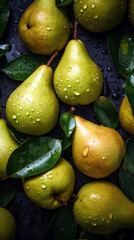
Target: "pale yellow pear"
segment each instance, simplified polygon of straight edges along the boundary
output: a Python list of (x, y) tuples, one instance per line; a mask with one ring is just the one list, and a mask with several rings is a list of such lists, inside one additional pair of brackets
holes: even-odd
[(90, 177), (97, 178), (101, 178), (105, 177), (109, 175), (113, 172), (118, 169), (124, 156), (125, 152), (125, 148), (123, 139), (119, 133), (113, 129), (108, 127), (101, 126), (86, 120), (78, 116), (75, 116), (76, 123), (76, 127), (74, 133), (73, 132), (72, 153), (73, 159), (78, 169), (86, 175)]
[(0, 119), (0, 179), (1, 179), (7, 176), (6, 168), (8, 160), (11, 154), (19, 145), (11, 135), (7, 127), (6, 122), (4, 119)]
[(59, 104), (56, 96), (52, 88), (52, 75), (53, 77), (52, 69), (46, 65), (41, 65), (17, 88), (14, 91), (9, 97), (6, 104), (6, 113), (8, 120), (14, 128), (20, 132), (32, 135), (42, 135), (52, 130), (56, 123), (58, 119), (59, 113)]
[(117, 186), (112, 183), (104, 181), (94, 181), (84, 185), (80, 190), (77, 195), (78, 199), (74, 202), (73, 211), (75, 219), (82, 229), (89, 232), (97, 234), (106, 235), (112, 234), (121, 229), (128, 228), (134, 228), (134, 203), (129, 200)]
[(24, 190), (29, 199), (37, 205), (43, 208), (50, 209), (55, 209), (67, 203), (68, 200), (70, 199), (74, 189), (75, 179), (75, 175), (74, 171), (72, 167), (67, 161), (63, 159), (59, 159), (55, 166), (49, 170), (45, 172), (35, 176), (27, 178), (24, 178), (22, 181)]
[(54, 78), (53, 82), (55, 91), (60, 100), (68, 104), (73, 105), (85, 105), (90, 103), (96, 100), (99, 96), (102, 90), (103, 84), (103, 77), (101, 72), (99, 68), (93, 61), (90, 57), (85, 46), (81, 40), (71, 40), (67, 45), (64, 52), (62, 57), (54, 73)]
[(22, 16), (19, 23), (19, 33), (23, 43), (24, 43), (28, 50), (29, 50), (34, 53), (49, 55), (50, 54), (57, 50), (58, 51), (62, 49), (64, 47), (68, 40), (70, 33), (70, 25), (64, 10), (62, 9), (64, 8), (57, 8), (56, 5), (56, 0), (35, 0), (25, 11)]
[(15, 220), (11, 213), (6, 209), (4, 208), (0, 208), (0, 240), (15, 240), (16, 232), (16, 227)]

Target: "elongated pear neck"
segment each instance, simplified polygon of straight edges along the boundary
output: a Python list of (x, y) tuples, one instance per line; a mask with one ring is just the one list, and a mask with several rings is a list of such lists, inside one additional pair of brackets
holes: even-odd
[(45, 7), (49, 6), (53, 6), (51, 5), (56, 6), (56, 0), (35, 0), (35, 3), (39, 4)]

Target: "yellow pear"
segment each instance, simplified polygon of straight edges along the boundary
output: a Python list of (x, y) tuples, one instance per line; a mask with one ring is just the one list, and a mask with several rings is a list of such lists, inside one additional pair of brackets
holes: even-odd
[(103, 84), (103, 77), (101, 72), (99, 68), (93, 61), (90, 57), (85, 46), (81, 40), (71, 40), (67, 45), (64, 52), (62, 57), (54, 73), (54, 78), (53, 82), (55, 91), (60, 100), (70, 105), (78, 105), (76, 104), (84, 105), (88, 104), (96, 100), (99, 96), (102, 90)]
[(20, 20), (19, 25), (19, 33), (23, 43), (24, 43), (28, 50), (29, 50), (34, 53), (49, 55), (50, 54), (57, 50), (58, 51), (62, 49), (64, 47), (68, 40), (70, 33), (70, 25), (66, 15), (64, 11), (59, 8), (56, 7), (56, 0), (35, 0), (26, 10), (23, 14)]
[(125, 153), (125, 149), (124, 142), (120, 134), (116, 131), (115, 130), (108, 127), (100, 126), (96, 124), (86, 120), (78, 116), (75, 116), (76, 123), (76, 127), (74, 133), (73, 132), (72, 153), (73, 159), (78, 169), (86, 175), (90, 177), (97, 178), (101, 178), (105, 177), (109, 175), (113, 172), (118, 169), (120, 165)]
[(0, 119), (0, 179), (1, 179), (7, 176), (6, 169), (7, 163), (9, 158), (11, 154), (19, 145), (14, 139), (11, 135), (7, 127), (6, 122), (4, 119)]
[(73, 8), (75, 17), (81, 26), (90, 31), (95, 32), (101, 32), (110, 30), (114, 28), (118, 25), (120, 24), (124, 17), (126, 12), (127, 2), (126, 0), (114, 0), (110, 1), (106, 0), (79, 0), (74, 0)]
[(52, 88), (52, 75), (53, 77), (52, 69), (46, 65), (41, 65), (17, 88), (14, 91), (9, 97), (6, 104), (6, 112), (7, 118), (10, 123), (14, 128), (20, 132), (32, 135), (42, 135), (50, 131), (55, 125), (58, 119), (59, 113), (59, 104), (56, 96)]
[(129, 200), (117, 186), (112, 183), (104, 181), (95, 181), (86, 184), (82, 187), (78, 193), (78, 198), (75, 202), (73, 207), (73, 211), (75, 219), (82, 228), (86, 231), (97, 234), (106, 235), (114, 233), (120, 229), (129, 228), (134, 228), (134, 203)]
[(45, 172), (35, 176), (27, 178), (24, 178), (22, 181), (24, 190), (29, 199), (35, 203), (37, 205), (43, 208), (50, 209), (55, 209), (67, 203), (67, 202), (70, 198), (73, 192), (75, 181), (75, 175), (74, 171), (72, 167), (67, 161), (63, 159), (59, 159), (55, 166), (49, 170)]
[(0, 240), (15, 240), (16, 230), (16, 226), (14, 218), (10, 212), (6, 209), (4, 208), (0, 208)]

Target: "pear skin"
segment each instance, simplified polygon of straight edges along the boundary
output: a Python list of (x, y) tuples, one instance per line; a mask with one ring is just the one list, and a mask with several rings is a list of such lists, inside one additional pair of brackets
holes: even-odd
[(71, 40), (67, 45), (64, 52), (62, 57), (54, 73), (54, 78), (53, 82), (55, 91), (60, 100), (70, 105), (85, 105), (90, 103), (96, 100), (99, 96), (102, 90), (103, 84), (103, 77), (101, 72), (97, 65), (96, 65), (90, 57), (85, 46), (81, 40)]
[(90, 177), (97, 178), (101, 178), (105, 177), (109, 175), (113, 172), (118, 169), (120, 165), (125, 153), (125, 149), (124, 142), (120, 134), (116, 131), (115, 130), (108, 127), (100, 126), (84, 119), (78, 116), (75, 116), (76, 123), (76, 127), (74, 133), (73, 132), (72, 153), (73, 159), (78, 169), (86, 175)]
[(19, 34), (22, 41), (28, 50), (29, 50), (34, 53), (49, 55), (53, 53), (53, 52), (57, 50), (58, 51), (62, 49), (68, 41), (70, 33), (70, 25), (64, 10), (60, 10), (62, 9), (56, 7), (56, 3), (54, 2), (57, 0), (35, 0), (26, 10), (23, 14), (20, 20), (19, 25)]
[(73, 208), (74, 217), (77, 222), (83, 230), (93, 233), (102, 235), (106, 235), (114, 233), (120, 229), (129, 228), (134, 228), (134, 203), (129, 200), (117, 186), (112, 183), (103, 181), (94, 181), (84, 185), (80, 190), (77, 195), (78, 199), (75, 202)]
[(7, 127), (6, 122), (4, 119), (0, 119), (0, 179), (1, 179), (7, 176), (6, 169), (7, 163), (10, 156), (13, 151), (18, 147), (19, 147), (19, 145), (11, 135)]
[(50, 209), (55, 209), (61, 206), (69, 200), (73, 192), (75, 181), (75, 175), (74, 171), (72, 167), (67, 161), (63, 159), (59, 159), (55, 166), (49, 170), (45, 172), (35, 176), (27, 178), (24, 178), (22, 181), (23, 187), (26, 194), (29, 198), (32, 201), (37, 205), (43, 208)]
[(14, 128), (20, 132), (27, 134), (34, 135), (42, 135), (50, 131), (55, 125), (58, 119), (59, 113), (59, 104), (56, 96), (52, 88), (52, 78), (53, 74), (51, 68), (45, 65), (42, 65), (39, 67), (17, 88), (15, 90), (9, 97), (7, 101), (6, 108), (6, 112), (7, 118), (10, 123)]
[(3, 240), (15, 240), (16, 232), (16, 227), (15, 220), (13, 216), (8, 210), (4, 208), (0, 208), (0, 239)]

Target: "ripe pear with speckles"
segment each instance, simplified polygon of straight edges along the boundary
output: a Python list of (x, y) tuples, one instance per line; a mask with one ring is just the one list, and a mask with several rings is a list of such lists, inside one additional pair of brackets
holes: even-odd
[(112, 183), (104, 181), (95, 181), (88, 183), (81, 188), (77, 195), (78, 199), (74, 202), (73, 211), (75, 219), (83, 230), (93, 233), (103, 235), (107, 235), (112, 234), (121, 229), (128, 228), (134, 228), (134, 203), (129, 200), (117, 186)]
[(102, 90), (103, 84), (103, 77), (101, 72), (99, 68), (93, 61), (90, 57), (85, 46), (81, 40), (71, 40), (67, 45), (62, 57), (54, 73), (54, 80), (53, 82), (55, 91), (60, 100), (70, 105), (79, 105), (77, 104), (84, 105), (89, 104), (96, 100), (99, 96)]
[(6, 121), (4, 119), (0, 119), (0, 179), (1, 179), (7, 176), (6, 168), (8, 160), (12, 152), (18, 147), (19, 147), (19, 145), (11, 135), (6, 124)]
[(34, 53), (41, 54), (49, 55), (53, 53), (53, 52), (57, 50), (58, 51), (62, 49), (68, 41), (70, 33), (70, 25), (65, 12), (65, 9), (56, 7), (56, 0), (35, 0), (26, 10), (23, 14), (20, 20), (19, 25), (19, 34), (22, 41), (23, 42), (27, 49)]
[(11, 125), (18, 131), (26, 134), (35, 135), (42, 135), (48, 132), (54, 128), (58, 119), (59, 113), (59, 104), (56, 96), (52, 88), (52, 75), (53, 77), (52, 69), (46, 65), (41, 65), (18, 87), (14, 91), (9, 97), (6, 104), (6, 112), (7, 118)]
[(111, 128), (98, 125), (82, 118), (78, 116), (74, 116), (76, 121), (76, 127), (73, 134), (72, 151), (73, 160), (80, 171), (84, 173), (86, 175), (90, 177), (97, 178), (101, 178), (106, 177), (118, 169), (120, 165), (125, 153), (125, 149), (124, 142), (120, 134), (115, 130)]

